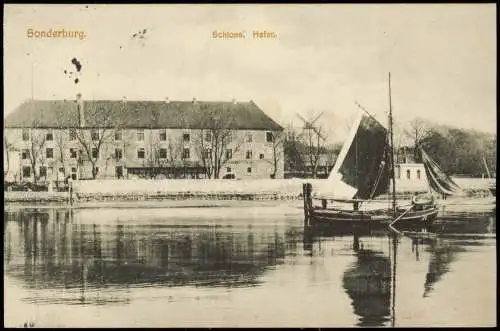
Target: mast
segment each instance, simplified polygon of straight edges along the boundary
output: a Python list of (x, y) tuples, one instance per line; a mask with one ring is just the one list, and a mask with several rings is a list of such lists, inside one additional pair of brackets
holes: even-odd
[(397, 235), (392, 235), (392, 253), (390, 259), (392, 260), (391, 271), (391, 315), (391, 327), (395, 327), (396, 317), (396, 271), (397, 255), (397, 251), (398, 239)]
[(488, 167), (487, 164), (485, 157), (483, 155), (483, 162), (485, 166), (485, 168), (487, 172), (488, 178), (491, 179), (491, 175)]
[(389, 71), (388, 76), (388, 82), (389, 104), (389, 121), (390, 143), (390, 157), (391, 169), (390, 174), (392, 181), (392, 205), (394, 217), (396, 214), (396, 195), (395, 180), (394, 159), (393, 136), (393, 122), (392, 111), (391, 88), (391, 75)]

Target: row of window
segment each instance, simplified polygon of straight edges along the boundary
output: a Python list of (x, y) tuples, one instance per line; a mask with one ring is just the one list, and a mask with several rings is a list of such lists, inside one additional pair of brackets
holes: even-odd
[[(39, 169), (39, 176), (42, 177), (47, 177), (48, 173), (52, 174), (53, 170), (53, 167), (40, 166)], [(23, 178), (27, 178), (31, 177), (32, 171), (30, 170), (32, 170), (30, 166), (24, 166), (22, 169), (22, 174)], [(72, 179), (76, 180), (77, 178), (77, 168), (72, 166), (71, 171), (71, 175)], [(65, 168), (61, 167), (57, 170), (62, 173), (63, 173)], [(98, 167), (96, 167), (97, 169), (96, 170), (98, 171)]]
[[(406, 170), (406, 179), (410, 180), (411, 178), (411, 172), (408, 168), (408, 170)], [(421, 178), (421, 171), (417, 169), (416, 174), (418, 180), (422, 179)], [(399, 168), (397, 168), (397, 178), (400, 179), (401, 177), (401, 169)]]
[[(229, 167), (226, 168), (226, 173), (231, 173), (232, 171), (233, 170)], [(247, 168), (247, 173), (252, 173), (252, 168), (250, 167)]]
[[(45, 153), (45, 158), (50, 159), (54, 157), (54, 148), (46, 148)], [(137, 159), (145, 159), (145, 148), (137, 148)], [(160, 148), (158, 157), (161, 159), (167, 159), (167, 148)], [(29, 149), (23, 149), (21, 153), (21, 159), (26, 160), (30, 158), (30, 153)], [(69, 150), (71, 159), (78, 159), (78, 150), (75, 148), (70, 148)], [(120, 161), (123, 157), (123, 153), (122, 149), (115, 149), (115, 159)], [(182, 159), (190, 159), (190, 148), (183, 148)], [(96, 148), (91, 148), (91, 156), (94, 160), (99, 158), (99, 150)], [(211, 150), (206, 148), (202, 156), (206, 159), (210, 158)], [(232, 159), (232, 150), (228, 148), (225, 152), (226, 159)], [(246, 159), (252, 159), (253, 154), (251, 150), (246, 152)], [(264, 159), (264, 154), (261, 153), (259, 156), (260, 159)]]
[[(91, 129), (91, 141), (98, 141), (102, 136), (98, 129)], [(30, 134), (29, 129), (23, 129), (22, 134), (22, 141), (30, 141)], [(144, 141), (144, 129), (138, 129), (136, 133), (136, 137), (137, 141)], [(73, 141), (77, 139), (77, 133), (76, 129), (69, 129), (69, 140)], [(167, 134), (165, 129), (159, 131), (159, 137), (160, 141), (167, 141)], [(122, 141), (122, 133), (121, 129), (114, 132), (114, 140), (118, 141)], [(272, 132), (266, 132), (266, 142), (274, 142), (274, 136)], [(50, 130), (46, 132), (46, 137), (45, 137), (47, 141), (52, 141), (54, 138), (53, 132)], [(183, 142), (190, 142), (190, 133), (183, 133)], [(210, 142), (212, 138), (211, 132), (207, 132), (205, 135), (205, 141)], [(252, 134), (248, 134), (246, 137), (246, 142), (252, 142), (253, 138)], [(226, 143), (230, 143), (232, 140), (232, 136), (230, 133), (226, 138), (225, 136)]]
[[(53, 167), (41, 166), (39, 168), (39, 176), (47, 178), (49, 172), (51, 175), (53, 171)], [(27, 178), (31, 177), (32, 172), (31, 171), (31, 167), (29, 166), (24, 166), (22, 169), (22, 174), (23, 178)], [(77, 168), (72, 166), (71, 171), (71, 176), (73, 180), (77, 180)], [(227, 173), (232, 173), (232, 169), (229, 167), (227, 167), (226, 170)], [(252, 173), (252, 169), (253, 168), (249, 167), (247, 169), (247, 173)], [(64, 168), (60, 166), (59, 171), (60, 173), (64, 172)], [(98, 173), (99, 173), (100, 168), (96, 166), (95, 169), (97, 174)]]

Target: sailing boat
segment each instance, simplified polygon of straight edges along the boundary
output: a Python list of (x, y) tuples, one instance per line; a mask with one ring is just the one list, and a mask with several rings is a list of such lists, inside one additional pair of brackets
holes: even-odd
[[(354, 224), (367, 225), (388, 224), (398, 216), (401, 224), (416, 225), (423, 227), (429, 227), (438, 214), (438, 209), (432, 194), (415, 195), (410, 204), (397, 206), (394, 172), (393, 133), (392, 132), (392, 110), (390, 88), (390, 73), (389, 76), (389, 130), (366, 111), (360, 111), (327, 181), (332, 185), (333, 194), (315, 194), (314, 198), (322, 201), (321, 206), (313, 206), (311, 192), (310, 203), (304, 203), (305, 211), (311, 221), (317, 224), (325, 223), (330, 224)], [(430, 158), (427, 154), (423, 154), (426, 172), (431, 183), (430, 188), (442, 194), (451, 194), (458, 187)], [(386, 202), (374, 199), (387, 192), (392, 198), (392, 208), (388, 206)], [(329, 200), (338, 205), (328, 208), (327, 204)], [(392, 181), (392, 192), (387, 191)], [(339, 206), (338, 203), (353, 207)]]

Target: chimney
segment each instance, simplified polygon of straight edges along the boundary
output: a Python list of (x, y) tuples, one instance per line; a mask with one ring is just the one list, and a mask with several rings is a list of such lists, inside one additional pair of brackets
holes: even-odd
[(85, 121), (84, 106), (84, 102), (82, 98), (82, 94), (80, 93), (79, 92), (76, 96), (77, 105), (79, 116), (79, 123), (80, 127), (85, 127)]
[(196, 97), (194, 97), (192, 102), (194, 103), (192, 104), (196, 104), (197, 102), (197, 101)]

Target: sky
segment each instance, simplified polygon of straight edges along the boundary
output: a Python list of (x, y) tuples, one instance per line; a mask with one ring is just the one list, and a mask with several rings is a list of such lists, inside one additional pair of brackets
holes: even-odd
[[(391, 73), (391, 102), (396, 125), (402, 128), (413, 118), (418, 117), (441, 124), (496, 133), (496, 9), (494, 4), (359, 4), (217, 5), (16, 5), (4, 5), (4, 117), (26, 99), (74, 99), (77, 92), (82, 94), (84, 99), (173, 100), (188, 100), (253, 101), (271, 117), (283, 126), (302, 124), (298, 114), (308, 120), (322, 113), (316, 124), (322, 125), (332, 140), (343, 140), (358, 109), (355, 103), (359, 103), (383, 123), (387, 123), (387, 112), (389, 108), (388, 73)], [(86, 38), (29, 38), (28, 29), (35, 31), (60, 30), (83, 31)], [(213, 31), (239, 32), (244, 31), (246, 38), (230, 39), (213, 38)], [(275, 38), (253, 39), (253, 31), (274, 32)], [(75, 57), (82, 66), (75, 85), (75, 65), (70, 62)]]

